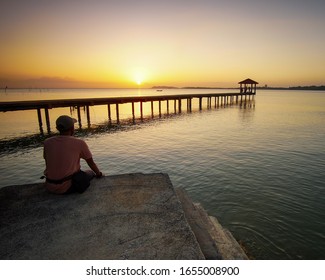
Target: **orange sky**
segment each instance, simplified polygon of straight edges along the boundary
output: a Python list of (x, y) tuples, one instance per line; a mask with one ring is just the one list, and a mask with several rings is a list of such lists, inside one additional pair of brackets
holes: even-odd
[(63, 1), (34, 0), (26, 1), (9, 0), (1, 1), (0, 34), (0, 87), (150, 87), (155, 85), (237, 87), (237, 82), (248, 77), (270, 86), (315, 85), (325, 84), (325, 31), (325, 1), (302, 1), (284, 0), (266, 1), (250, 0), (246, 1), (234, 0), (175, 0), (153, 1), (145, 0), (133, 1), (129, 0)]

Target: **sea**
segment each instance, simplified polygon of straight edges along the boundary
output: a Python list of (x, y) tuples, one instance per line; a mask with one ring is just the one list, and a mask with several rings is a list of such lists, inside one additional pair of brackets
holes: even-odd
[[(223, 226), (228, 229), (246, 250), (250, 258), (260, 260), (308, 260), (325, 259), (325, 91), (284, 90), (257, 90), (256, 96), (245, 103), (217, 104), (214, 99), (209, 107), (207, 100), (203, 100), (203, 109), (199, 110), (198, 101), (193, 101), (192, 111), (186, 110), (186, 103), (182, 104), (182, 112), (174, 111), (174, 103), (170, 101), (168, 113), (166, 102), (162, 102), (161, 115), (156, 103), (152, 115), (150, 102), (144, 103), (144, 119), (140, 119), (140, 105), (136, 103), (134, 122), (130, 103), (119, 107), (120, 123), (116, 122), (115, 105), (111, 109), (111, 121), (108, 120), (108, 106), (91, 106), (89, 122), (85, 109), (81, 109), (80, 124), (76, 124), (76, 136), (85, 140), (92, 151), (94, 159), (105, 175), (132, 173), (167, 173), (174, 186), (185, 188), (192, 200), (202, 204), (210, 216), (215, 216)], [(78, 118), (76, 108), (58, 108), (49, 110), (50, 120), (50, 131), (46, 128), (44, 111), (42, 111), (43, 126), (40, 130), (36, 111), (0, 112), (0, 165), (1, 187), (41, 182), (40, 178), (45, 168), (42, 143), (46, 138), (56, 134), (55, 121), (59, 115), (66, 114)], [(202, 89), (162, 89), (138, 89), (9, 89), (0, 91), (0, 101), (84, 98), (130, 96), (234, 92), (238, 90)], [(88, 168), (83, 161), (82, 168)]]

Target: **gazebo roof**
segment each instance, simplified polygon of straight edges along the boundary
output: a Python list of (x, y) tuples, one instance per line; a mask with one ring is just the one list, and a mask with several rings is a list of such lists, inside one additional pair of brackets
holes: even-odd
[(257, 84), (259, 83), (253, 80), (248, 78), (249, 79), (246, 79), (238, 83), (239, 84)]

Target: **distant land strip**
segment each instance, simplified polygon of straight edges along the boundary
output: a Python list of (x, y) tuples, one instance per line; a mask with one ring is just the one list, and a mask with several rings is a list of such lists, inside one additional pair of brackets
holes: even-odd
[(325, 90), (325, 85), (321, 85), (323, 86), (302, 86), (290, 87), (287, 89), (300, 90)]
[[(313, 91), (317, 90), (321, 91), (325, 91), (325, 85), (320, 86), (316, 86), (312, 85), (314, 86), (303, 86), (283, 87), (271, 87), (267, 86), (261, 87), (257, 87), (257, 89), (270, 90), (309, 90)], [(227, 88), (223, 87), (184, 87), (166, 86), (153, 86), (152, 89), (238, 89), (238, 87), (231, 87)]]

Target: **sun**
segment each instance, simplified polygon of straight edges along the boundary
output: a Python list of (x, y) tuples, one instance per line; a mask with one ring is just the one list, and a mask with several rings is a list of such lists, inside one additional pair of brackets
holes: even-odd
[(139, 86), (142, 85), (146, 78), (145, 70), (140, 68), (138, 68), (134, 71), (134, 75), (133, 73), (135, 83)]

